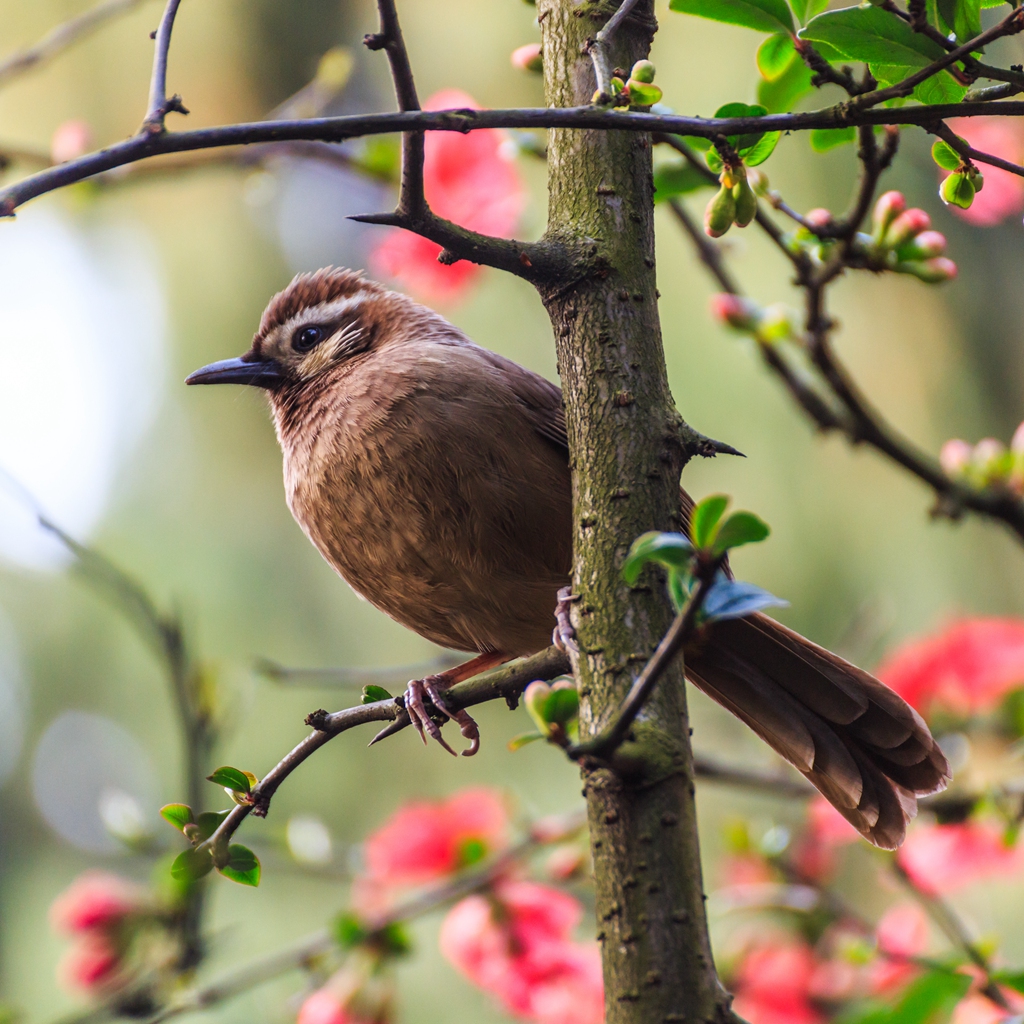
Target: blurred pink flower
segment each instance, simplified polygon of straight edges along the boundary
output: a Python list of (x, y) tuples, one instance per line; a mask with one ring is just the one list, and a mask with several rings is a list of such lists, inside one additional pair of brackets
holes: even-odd
[[(969, 209), (950, 207), (956, 215), (977, 226), (994, 226), (1010, 216), (1024, 212), (1024, 178), (993, 166), (982, 164), (978, 166), (984, 177), (984, 187), (975, 196)], [(1012, 119), (993, 116), (987, 117), (953, 119), (947, 122), (950, 128), (975, 149), (1019, 164), (1024, 156), (1024, 136), (1019, 125), (1012, 123)]]
[(908, 960), (923, 954), (927, 948), (929, 935), (929, 923), (924, 911), (916, 904), (900, 904), (887, 911), (877, 926), (876, 937), (879, 956), (871, 965), (868, 978), (870, 990), (875, 994), (886, 993), (903, 986), (915, 976), (920, 969)]
[(468, 979), (497, 998), (507, 1011), (520, 1018), (544, 1024), (601, 1024), (603, 1017), (603, 985), (599, 950), (595, 944), (576, 944), (570, 936), (582, 917), (582, 907), (576, 899), (557, 889), (531, 882), (505, 880), (494, 888), (492, 901), (481, 895), (469, 896), (451, 909), (441, 927), (440, 942), (442, 953)]
[(55, 900), (50, 909), (51, 923), (56, 930), (70, 934), (86, 932), (115, 926), (143, 906), (144, 895), (141, 889), (133, 883), (117, 875), (100, 871), (90, 871), (81, 875)]
[(422, 884), (446, 875), (504, 848), (508, 840), (508, 814), (502, 795), (495, 790), (484, 788), (468, 788), (446, 800), (413, 802), (399, 809), (384, 825), (369, 836), (364, 846), (367, 874), (391, 886)]
[(818, 881), (832, 873), (836, 866), (838, 848), (859, 839), (859, 835), (853, 827), (824, 797), (816, 796), (807, 805), (807, 827), (795, 845), (793, 853), (794, 866), (806, 879)]
[(51, 138), (50, 149), (51, 160), (55, 164), (63, 163), (84, 155), (92, 146), (92, 133), (88, 122), (80, 119), (73, 119), (62, 122), (55, 130)]
[(1003, 993), (1013, 1009), (1009, 1012), (998, 1006), (980, 992), (969, 993), (956, 1007), (951, 1017), (950, 1024), (1000, 1024), (1019, 1019), (1019, 1015), (1024, 1007), (1024, 999), (1015, 991), (1003, 988)]
[(1006, 846), (1002, 829), (993, 822), (968, 821), (963, 823), (923, 826), (911, 830), (898, 854), (898, 862), (916, 886), (925, 892), (944, 893), (985, 878), (1014, 873), (1024, 867), (1024, 846)]
[(737, 970), (733, 986), (736, 996), (732, 1009), (751, 1024), (818, 1024), (825, 1019), (808, 999), (811, 986), (817, 968), (812, 950), (806, 943), (793, 940), (786, 940), (775, 944), (755, 947), (745, 955)]
[(307, 997), (300, 1008), (295, 1024), (364, 1024), (363, 1019), (354, 1014), (339, 995), (326, 987), (317, 990)]
[[(424, 178), (425, 197), (436, 214), (475, 232), (505, 237), (513, 233), (526, 202), (526, 191), (513, 159), (502, 149), (508, 134), (495, 128), (463, 134), (456, 132), (426, 132)], [(415, 293), (429, 300), (451, 301), (460, 297), (479, 274), (482, 266), (463, 260), (449, 266), (436, 261), (442, 247), (412, 232), (394, 228), (370, 256), (376, 273), (397, 279)], [(423, 105), (427, 110), (478, 108), (478, 104), (465, 92), (448, 88), (432, 95)]]
[(993, 710), (1006, 693), (1024, 684), (1024, 621), (1006, 618), (979, 618), (956, 621), (942, 633), (904, 644), (877, 669), (877, 676), (921, 712), (928, 714), (936, 704), (955, 713), (965, 715), (982, 713)]
[(58, 977), (64, 985), (91, 993), (102, 988), (109, 988), (116, 976), (120, 963), (120, 954), (110, 939), (101, 933), (90, 933), (80, 936), (65, 955), (58, 968)]

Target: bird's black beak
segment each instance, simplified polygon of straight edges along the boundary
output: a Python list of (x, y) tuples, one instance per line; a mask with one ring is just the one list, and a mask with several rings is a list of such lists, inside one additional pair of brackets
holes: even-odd
[(195, 371), (186, 378), (185, 383), (189, 385), (206, 384), (223, 384), (227, 383), (249, 385), (264, 388), (272, 388), (286, 379), (278, 362), (271, 360), (254, 360), (248, 361), (243, 357), (214, 362)]

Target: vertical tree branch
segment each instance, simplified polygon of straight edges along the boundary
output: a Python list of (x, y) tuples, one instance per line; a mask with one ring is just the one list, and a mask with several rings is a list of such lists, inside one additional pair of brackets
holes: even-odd
[[(580, 736), (585, 743), (611, 722), (674, 617), (661, 588), (627, 587), (619, 572), (629, 544), (641, 531), (681, 528), (679, 474), (687, 457), (681, 440), (687, 428), (676, 411), (668, 386), (657, 306), (654, 249), (651, 137), (612, 132), (553, 130), (549, 135), (549, 238), (586, 243), (601, 266), (569, 284), (539, 285), (555, 333), (573, 471), (575, 561), (573, 587), (579, 598), (573, 613), (581, 652), (574, 665), (581, 698)], [(582, 768), (595, 869), (598, 936), (602, 943), (607, 1024), (734, 1021), (712, 961), (703, 897), (683, 673), (677, 661), (668, 666), (616, 757), (629, 771), (586, 765)], [(540, 0), (546, 100), (550, 109), (588, 103), (595, 88), (595, 72), (587, 50), (598, 5), (586, 12), (573, 0)], [(651, 0), (639, 0), (608, 44), (611, 65), (627, 67), (647, 55), (655, 26)]]
[(181, 96), (176, 94), (168, 98), (166, 92), (166, 87), (168, 56), (175, 19), (181, 0), (168, 0), (158, 28), (155, 34), (155, 51), (147, 111), (140, 132), (147, 135), (158, 135), (164, 131), (166, 114), (173, 111), (187, 115), (188, 111), (183, 105)]

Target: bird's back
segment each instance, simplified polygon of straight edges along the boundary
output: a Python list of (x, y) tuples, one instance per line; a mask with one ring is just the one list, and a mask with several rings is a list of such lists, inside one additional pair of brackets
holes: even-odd
[(532, 653), (549, 643), (557, 590), (568, 583), (571, 564), (571, 488), (558, 388), (541, 377), (452, 333), (442, 338), (384, 346), (332, 370), (313, 394), (307, 390), (295, 408), (279, 402), (275, 417), (285, 457), (286, 488), (292, 513), (326, 559), (360, 595), (401, 623), (442, 646), (469, 651), (501, 651), (511, 656)]

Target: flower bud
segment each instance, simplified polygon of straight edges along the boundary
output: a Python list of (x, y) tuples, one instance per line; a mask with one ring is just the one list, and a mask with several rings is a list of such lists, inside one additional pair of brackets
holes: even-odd
[(744, 175), (738, 181), (733, 189), (733, 197), (735, 201), (735, 210), (734, 221), (739, 228), (747, 227), (754, 219), (757, 213), (758, 206), (756, 197)]
[(954, 477), (962, 475), (971, 461), (973, 450), (972, 445), (961, 439), (950, 439), (941, 448), (939, 458), (940, 466), (947, 475)]
[(531, 72), (541, 72), (542, 66), (541, 43), (530, 43), (519, 47), (512, 51), (510, 59), (512, 66), (522, 71)]
[(979, 192), (983, 189), (984, 183), (984, 176), (975, 166), (971, 166), (967, 173), (971, 184), (974, 186), (975, 192)]
[(883, 240), (883, 245), (891, 249), (898, 250), (912, 239), (932, 226), (928, 213), (919, 208), (911, 208), (896, 217), (885, 234)]
[(1016, 454), (1024, 454), (1024, 421), (1016, 429), (1010, 443), (1010, 450)]
[(737, 330), (750, 331), (756, 328), (761, 318), (762, 312), (760, 308), (751, 301), (735, 294), (727, 293), (719, 293), (712, 296), (710, 300), (710, 310), (714, 319)]
[(888, 191), (878, 198), (874, 208), (873, 215), (874, 238), (880, 242), (893, 220), (906, 209), (906, 200), (899, 191)]
[(912, 274), (925, 283), (936, 284), (952, 280), (957, 276), (958, 270), (957, 265), (951, 260), (945, 257), (936, 257), (923, 261), (914, 261), (898, 264), (896, 270)]
[(763, 198), (768, 196), (770, 188), (770, 183), (766, 174), (758, 168), (747, 168), (747, 180), (756, 195)]
[(942, 182), (939, 192), (940, 197), (945, 204), (955, 206), (962, 209), (968, 209), (972, 205), (976, 189), (967, 174), (958, 171), (951, 174)]
[(55, 164), (63, 163), (77, 158), (88, 152), (92, 145), (92, 134), (88, 122), (80, 119), (66, 120), (56, 128), (51, 138), (50, 149), (51, 160)]
[(524, 693), (524, 704), (531, 715), (537, 721), (543, 721), (543, 709), (551, 690), (550, 686), (545, 682), (536, 680), (529, 684)]
[(757, 336), (760, 341), (772, 343), (793, 338), (798, 330), (798, 321), (794, 311), (783, 303), (776, 303), (766, 308), (757, 326)]
[(655, 66), (650, 60), (639, 60), (633, 66), (630, 74), (630, 78), (642, 83), (649, 84), (653, 82), (655, 77)]
[(972, 461), (974, 465), (982, 469), (989, 466), (1001, 458), (1006, 451), (1004, 444), (996, 438), (983, 438), (974, 448)]
[(723, 185), (719, 191), (709, 202), (706, 208), (704, 222), (706, 233), (713, 238), (720, 237), (726, 233), (733, 224), (736, 213), (736, 205), (732, 188)]
[(899, 249), (897, 254), (900, 261), (924, 260), (942, 255), (946, 247), (946, 239), (941, 233), (933, 230), (928, 230), (921, 233)]
[(813, 228), (823, 228), (832, 223), (832, 215), (829, 210), (822, 208), (815, 208), (804, 214), (804, 221)]

